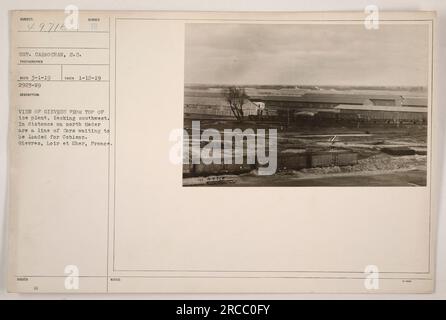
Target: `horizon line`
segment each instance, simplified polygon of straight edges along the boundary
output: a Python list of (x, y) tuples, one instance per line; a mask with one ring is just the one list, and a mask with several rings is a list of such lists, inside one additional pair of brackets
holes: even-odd
[(279, 86), (298, 87), (302, 86), (303, 87), (307, 86), (318, 87), (376, 87), (394, 87), (417, 88), (423, 88), (427, 89), (429, 87), (425, 85), (384, 85), (372, 84), (366, 85), (344, 84), (337, 85), (333, 84), (273, 84), (275, 83), (267, 84), (255, 84), (251, 83), (243, 84), (211, 83), (213, 84), (199, 83), (183, 83), (189, 86), (193, 85), (198, 86), (242, 86)]

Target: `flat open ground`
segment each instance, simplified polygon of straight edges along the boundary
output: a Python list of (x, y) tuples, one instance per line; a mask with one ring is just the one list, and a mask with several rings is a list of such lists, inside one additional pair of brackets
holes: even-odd
[[(288, 128), (284, 130), (272, 124), (250, 123), (238, 123), (234, 121), (218, 121), (208, 120), (201, 124), (202, 129), (209, 128), (215, 128), (221, 130), (225, 128), (238, 128), (243, 129), (251, 127), (258, 128), (278, 128), (278, 157), (283, 153), (297, 153), (307, 150), (327, 151), (332, 150), (343, 150), (355, 152), (358, 156), (358, 163), (354, 165), (311, 168), (307, 168), (299, 170), (285, 170), (281, 168), (273, 176), (258, 176), (255, 171), (238, 175), (231, 175), (230, 179), (211, 184), (215, 186), (425, 186), (427, 181), (427, 126), (369, 126), (361, 128), (341, 126), (337, 127), (321, 127), (305, 126)], [(384, 152), (385, 148), (396, 148), (412, 149), (417, 154), (409, 155), (391, 155)], [(190, 184), (195, 185), (193, 178), (183, 178)], [(202, 178), (196, 185), (207, 185)]]

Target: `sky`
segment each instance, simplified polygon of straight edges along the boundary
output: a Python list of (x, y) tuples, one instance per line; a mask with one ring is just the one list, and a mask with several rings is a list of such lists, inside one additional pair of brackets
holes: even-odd
[(429, 55), (428, 26), (424, 24), (380, 24), (379, 30), (367, 30), (363, 24), (354, 25), (338, 24), (264, 24), (195, 23), (186, 25), (185, 64), (185, 83), (190, 84), (231, 84), (235, 85), (250, 84), (333, 85), (427, 86)]

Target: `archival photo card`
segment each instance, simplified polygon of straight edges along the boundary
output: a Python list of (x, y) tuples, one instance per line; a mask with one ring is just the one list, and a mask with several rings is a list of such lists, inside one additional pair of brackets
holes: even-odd
[(379, 12), (379, 19), (369, 19), (369, 14), (362, 12), (207, 12), (79, 11), (77, 25), (64, 23), (77, 19), (63, 11), (12, 11), (10, 17), (10, 92), (8, 217), (8, 290), (12, 292), (40, 293), (310, 293), (430, 293), (435, 289), (436, 241), (439, 181), (439, 105), (436, 101), (435, 12)]
[(296, 23), (292, 24), (226, 23), (190, 23), (185, 25), (185, 56), (183, 186), (426, 186), (427, 178), (429, 110), (430, 40), (429, 24), (382, 23), (378, 26), (365, 26), (362, 21), (347, 23)]

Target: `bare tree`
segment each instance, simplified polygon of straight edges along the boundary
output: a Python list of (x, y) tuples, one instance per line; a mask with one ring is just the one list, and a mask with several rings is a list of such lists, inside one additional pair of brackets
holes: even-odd
[(248, 98), (244, 88), (236, 87), (231, 87), (227, 90), (226, 95), (226, 99), (230, 106), (232, 112), (236, 118), (237, 120), (242, 121), (244, 117), (243, 105), (245, 104)]

